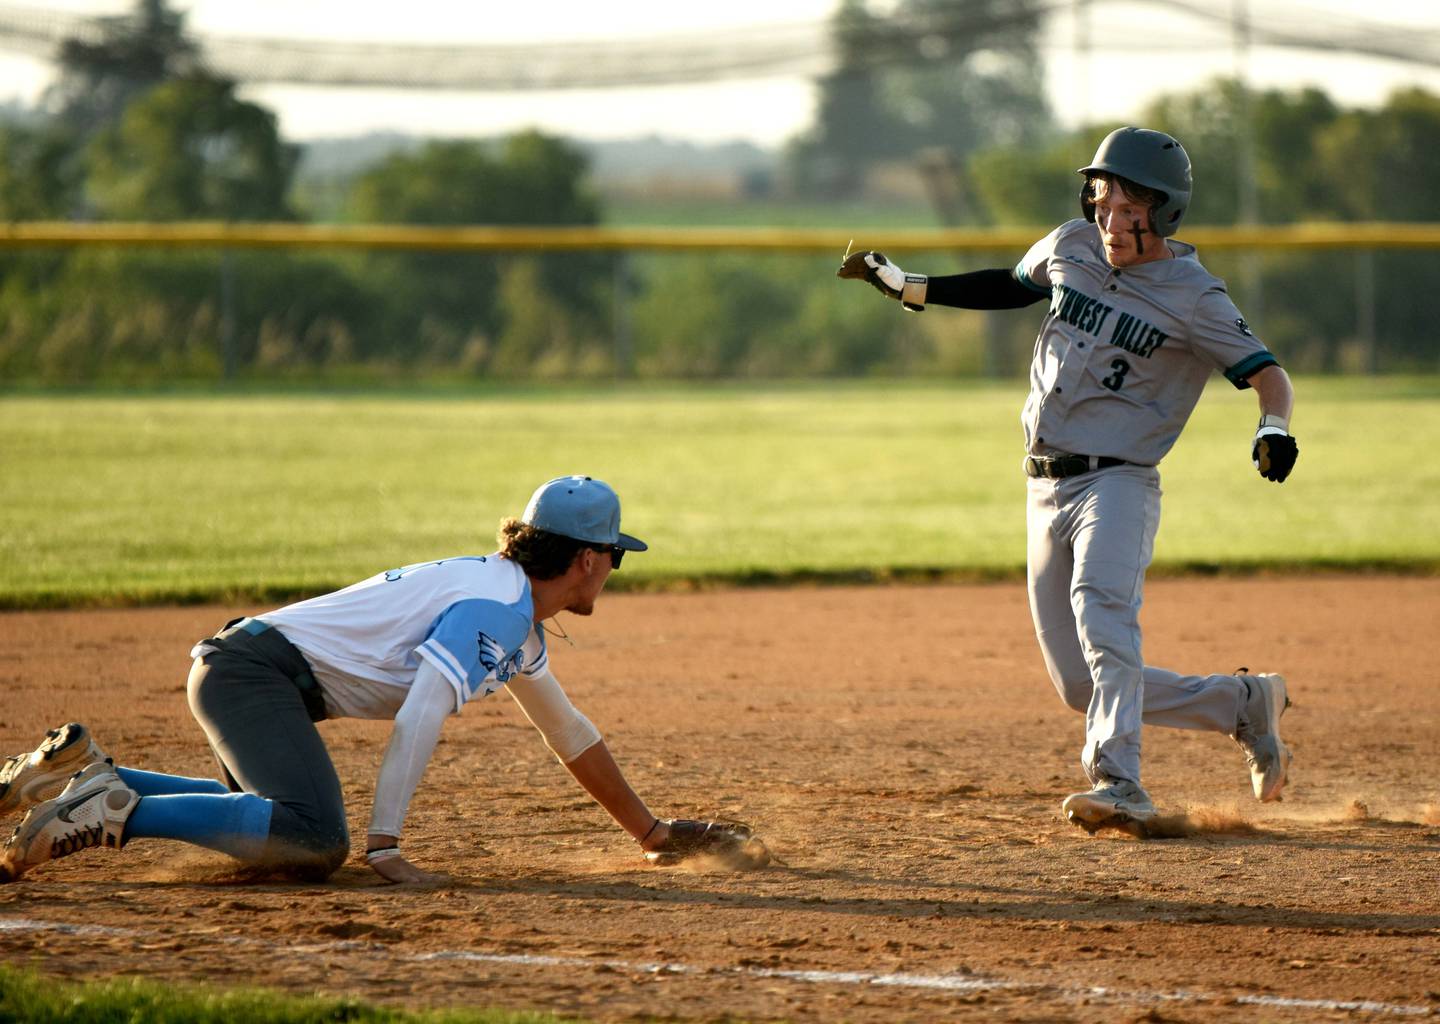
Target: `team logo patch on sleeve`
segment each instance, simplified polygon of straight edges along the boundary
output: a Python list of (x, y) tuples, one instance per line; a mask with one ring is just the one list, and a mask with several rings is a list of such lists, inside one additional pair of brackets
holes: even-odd
[(487, 675), (493, 672), (497, 680), (503, 683), (513, 676), (520, 668), (523, 655), (523, 648), (517, 650), (507, 656), (502, 645), (482, 631), (477, 633), (478, 659), (481, 666), (487, 671)]
[(1237, 318), (1234, 322), (1237, 329), (1244, 335), (1248, 337), (1253, 337), (1253, 332), (1243, 318)]

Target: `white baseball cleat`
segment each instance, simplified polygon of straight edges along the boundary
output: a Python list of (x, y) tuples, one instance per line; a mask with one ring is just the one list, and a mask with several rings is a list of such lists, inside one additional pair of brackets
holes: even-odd
[(26, 810), (33, 805), (58, 794), (76, 772), (95, 762), (108, 762), (112, 761), (94, 741), (89, 731), (82, 723), (72, 722), (47, 732), (45, 740), (32, 752), (9, 757), (0, 768), (0, 815)]
[(123, 845), (125, 824), (140, 799), (139, 794), (127, 787), (107, 762), (97, 762), (77, 773), (57, 797), (34, 806), (13, 833), (0, 860), (0, 882), (13, 881), (34, 866), (90, 848), (107, 847), (118, 849)]
[(1236, 674), (1247, 687), (1248, 696), (1235, 732), (1232, 737), (1244, 752), (1251, 773), (1254, 795), (1258, 800), (1266, 802), (1280, 799), (1293, 756), (1280, 737), (1280, 718), (1290, 705), (1284, 678), (1278, 674), (1249, 675), (1243, 667)]
[(1146, 791), (1136, 783), (1126, 780), (1112, 780), (1106, 779), (1096, 784), (1092, 790), (1071, 795), (1062, 803), (1062, 811), (1069, 822), (1093, 834), (1103, 828), (1112, 828), (1129, 833), (1137, 838), (1146, 838), (1149, 833), (1149, 825), (1158, 814)]

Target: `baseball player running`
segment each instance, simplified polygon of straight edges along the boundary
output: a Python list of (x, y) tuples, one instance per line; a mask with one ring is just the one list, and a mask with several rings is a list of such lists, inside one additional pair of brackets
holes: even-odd
[(1138, 617), (1144, 573), (1151, 559), (1160, 510), (1159, 462), (1178, 439), (1212, 371), (1220, 371), (1235, 387), (1256, 389), (1261, 417), (1251, 447), (1252, 462), (1265, 479), (1282, 483), (1293, 468), (1299, 450), (1289, 430), (1294, 397), (1289, 377), (1243, 319), (1220, 280), (1205, 270), (1191, 245), (1173, 240), (1193, 193), (1190, 162), (1179, 141), (1158, 131), (1127, 127), (1107, 135), (1086, 167), (1080, 201), (1083, 217), (1062, 224), (1033, 246), (1015, 267), (940, 277), (906, 273), (876, 251), (848, 255), (838, 276), (864, 279), (911, 311), (932, 304), (981, 309), (1019, 308), (1050, 299), (1037, 339), (1022, 419), (1028, 480), (1028, 589), (1035, 630), (1050, 676), (1064, 703), (1087, 716), (1081, 764), (1093, 788), (1067, 797), (1061, 808), (1069, 821), (1091, 832), (1112, 827), (1143, 836), (1157, 813), (1141, 782), (1141, 722), (1229, 734), (1244, 751), (1258, 800), (1280, 799), (1292, 755), (1280, 738), (1280, 718), (1288, 703), (1285, 680), (1278, 674), (1185, 675), (1143, 664)]
[(315, 723), (332, 717), (393, 718), (394, 725), (376, 785), (366, 847), (369, 866), (391, 883), (439, 880), (406, 859), (399, 846), (405, 814), (448, 716), (504, 686), (577, 781), (657, 863), (691, 852), (708, 852), (738, 838), (725, 827), (703, 822), (659, 820), (632, 790), (591, 721), (572, 705), (549, 669), (542, 622), (562, 610), (586, 616), (626, 551), (645, 551), (646, 544), (620, 531), (620, 503), (614, 491), (602, 481), (572, 475), (537, 488), (522, 518), (501, 521), (496, 554), (420, 563), (384, 572), (338, 591), (235, 622), (193, 648), (188, 700), (219, 761), (223, 781), (185, 778), (114, 765), (80, 723), (53, 730), (34, 752), (10, 758), (0, 769), (0, 813), (29, 808), (0, 859), (0, 880), (11, 881), (39, 864), (92, 847), (119, 847), (135, 839), (172, 839), (218, 850), (240, 859), (313, 879), (327, 878), (346, 858), (350, 847), (340, 783)]

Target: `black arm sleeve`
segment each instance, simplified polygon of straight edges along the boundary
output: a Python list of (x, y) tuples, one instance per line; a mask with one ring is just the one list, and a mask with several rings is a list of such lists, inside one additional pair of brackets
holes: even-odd
[(1038, 292), (1022, 284), (1010, 269), (989, 269), (969, 273), (928, 278), (925, 303), (972, 309), (1012, 309), (1025, 307), (1048, 297), (1047, 293)]

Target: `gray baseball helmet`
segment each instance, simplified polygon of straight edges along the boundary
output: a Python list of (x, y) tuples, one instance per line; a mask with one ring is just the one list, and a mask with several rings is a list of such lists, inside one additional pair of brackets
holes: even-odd
[(1162, 132), (1133, 127), (1122, 127), (1112, 132), (1101, 142), (1091, 163), (1077, 170), (1087, 179), (1079, 195), (1086, 220), (1094, 222), (1094, 205), (1088, 196), (1088, 175), (1098, 171), (1105, 171), (1162, 192), (1166, 199), (1153, 210), (1153, 225), (1158, 234), (1167, 237), (1175, 233), (1189, 205), (1192, 192), (1191, 161), (1179, 141)]

